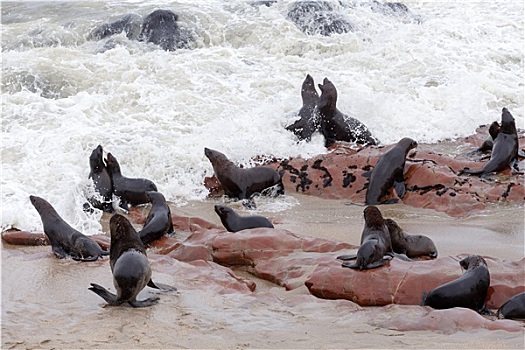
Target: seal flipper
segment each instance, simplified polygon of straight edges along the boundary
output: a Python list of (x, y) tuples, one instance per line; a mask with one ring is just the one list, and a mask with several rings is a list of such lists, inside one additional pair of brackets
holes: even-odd
[(52, 251), (59, 259), (63, 259), (68, 257), (68, 255), (64, 249), (59, 245), (52, 245)]
[(135, 300), (133, 301), (128, 301), (129, 304), (133, 307), (138, 308), (152, 306), (156, 304), (161, 299), (157, 297), (152, 297), (154, 298), (150, 298), (140, 301)]
[(117, 301), (117, 297), (101, 286), (97, 284), (91, 283), (91, 287), (87, 289), (92, 291), (104, 299), (109, 305), (113, 306), (117, 306), (122, 304), (124, 302), (120, 301)]
[(90, 256), (87, 258), (80, 257), (76, 256), (72, 256), (71, 258), (76, 261), (87, 262), (94, 261), (98, 260), (99, 256)]
[(404, 195), (406, 191), (406, 187), (403, 178), (403, 180), (400, 181), (394, 180), (394, 184), (393, 185), (397, 194), (399, 198), (403, 198)]
[(347, 255), (341, 255), (336, 257), (336, 259), (345, 261), (348, 260), (352, 260), (357, 258), (357, 254), (349, 254)]
[(163, 291), (177, 291), (177, 288), (172, 286), (170, 286), (165, 284), (155, 283), (150, 279), (147, 285), (149, 287)]

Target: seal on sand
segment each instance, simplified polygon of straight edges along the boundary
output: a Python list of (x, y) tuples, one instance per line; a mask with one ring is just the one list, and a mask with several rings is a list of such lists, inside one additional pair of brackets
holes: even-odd
[(230, 232), (237, 232), (246, 229), (262, 227), (274, 228), (273, 224), (265, 217), (257, 215), (249, 216), (241, 216), (236, 213), (233, 209), (227, 206), (219, 205), (215, 205), (214, 209), (221, 221), (226, 230)]
[(514, 319), (525, 319), (525, 291), (514, 296), (502, 305), (498, 310), (497, 315), (499, 318)]
[(145, 246), (146, 245), (160, 238), (165, 234), (173, 233), (174, 230), (171, 218), (171, 211), (163, 195), (159, 192), (149, 191), (146, 194), (152, 204), (151, 208), (148, 215), (142, 230), (138, 232), (140, 238)]
[(376, 145), (377, 142), (365, 125), (358, 120), (347, 116), (340, 112), (336, 107), (337, 99), (337, 90), (332, 82), (325, 78), (322, 84), (317, 84), (322, 92), (318, 103), (317, 110), (320, 115), (320, 128), (321, 132), (325, 138), (325, 147), (329, 147), (337, 141), (353, 142), (365, 145)]
[(460, 266), (467, 271), (462, 276), (450, 282), (444, 284), (423, 295), (422, 305), (430, 306), (435, 309), (446, 309), (456, 307), (462, 307), (471, 309), (480, 313), (488, 313), (484, 305), (490, 283), (490, 274), (485, 260), (481, 257), (477, 255), (470, 255), (459, 262)]
[(89, 159), (90, 171), (88, 178), (91, 178), (93, 182), (95, 190), (102, 198), (102, 202), (93, 197), (88, 199), (92, 206), (105, 212), (112, 213), (113, 211), (112, 201), (113, 187), (111, 177), (108, 172), (105, 164), (103, 160), (103, 149), (101, 145), (98, 145), (92, 152)]
[(142, 178), (129, 178), (122, 175), (121, 172), (120, 166), (116, 158), (109, 152), (106, 159), (107, 169), (112, 179), (114, 194), (120, 198), (120, 205), (123, 209), (128, 210), (130, 205), (134, 206), (137, 205), (148, 203), (149, 199), (145, 193), (149, 191), (157, 191), (156, 185), (150, 180)]
[(30, 200), (32, 204), (38, 212), (41, 218), (43, 224), (44, 232), (48, 238), (51, 245), (53, 253), (59, 258), (65, 258), (69, 256), (75, 260), (80, 261), (94, 261), (100, 258), (104, 255), (108, 255), (107, 251), (103, 251), (95, 241), (76, 230), (63, 220), (49, 202), (37, 196), (30, 196)]
[(303, 105), (298, 114), (300, 118), (292, 124), (286, 127), (286, 130), (291, 131), (301, 140), (310, 140), (313, 133), (319, 129), (319, 115), (314, 111), (319, 99), (319, 95), (315, 87), (314, 79), (308, 74), (302, 84), (301, 93)]
[(417, 146), (417, 142), (410, 138), (402, 138), (396, 145), (381, 156), (370, 174), (370, 180), (366, 195), (366, 205), (373, 205), (380, 204), (382, 198), (386, 195), (388, 190), (394, 186), (397, 194), (401, 199), (405, 194), (404, 171), (406, 157), (409, 151)]
[(409, 258), (414, 258), (423, 256), (427, 256), (431, 258), (437, 258), (437, 250), (433, 242), (429, 237), (421, 235), (409, 235), (404, 233), (404, 232), (394, 220), (388, 218), (384, 220), (389, 231), (392, 244), (393, 253), (404, 254)]
[(123, 215), (115, 214), (110, 220), (111, 243), (110, 250), (110, 265), (113, 276), (113, 280), (117, 295), (111, 293), (100, 285), (92, 283), (89, 289), (104, 299), (109, 305), (113, 306), (120, 305), (126, 302), (134, 307), (145, 307), (153, 305), (157, 303), (160, 298), (154, 297), (139, 301), (136, 298), (140, 291), (147, 286), (158, 289), (170, 291), (175, 291), (177, 288), (153, 283), (151, 279), (152, 272), (146, 254), (145, 248), (137, 233), (129, 221)]

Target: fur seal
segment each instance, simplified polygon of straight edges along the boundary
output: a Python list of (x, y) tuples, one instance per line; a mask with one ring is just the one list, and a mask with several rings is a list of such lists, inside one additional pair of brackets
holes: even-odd
[(104, 255), (108, 255), (108, 251), (103, 251), (95, 241), (73, 228), (61, 218), (51, 204), (42, 198), (32, 195), (29, 197), (32, 204), (38, 212), (41, 218), (44, 228), (44, 232), (48, 238), (52, 248), (53, 253), (60, 259), (65, 258), (69, 256), (73, 259), (79, 261), (94, 261), (100, 258)]
[(450, 282), (444, 284), (423, 295), (422, 304), (437, 309), (446, 309), (456, 307), (462, 307), (471, 309), (480, 313), (488, 313), (484, 305), (490, 283), (490, 274), (485, 260), (481, 257), (477, 255), (470, 255), (459, 262), (460, 266), (467, 271), (462, 276)]
[(498, 310), (497, 314), (498, 318), (515, 319), (525, 319), (525, 291), (514, 296), (502, 305)]
[(222, 223), (226, 230), (230, 232), (237, 232), (246, 229), (262, 227), (274, 228), (273, 224), (265, 217), (257, 215), (247, 216), (241, 216), (236, 213), (233, 209), (227, 206), (219, 205), (215, 205), (214, 208)]
[(394, 186), (397, 194), (401, 199), (404, 195), (406, 190), (404, 180), (404, 169), (407, 155), (409, 151), (417, 146), (417, 142), (410, 138), (402, 138), (396, 145), (381, 156), (370, 174), (370, 182), (369, 182), (365, 200), (367, 205), (376, 205), (381, 203), (381, 199), (386, 195), (388, 190)]
[(145, 246), (146, 245), (160, 238), (165, 234), (169, 234), (174, 232), (171, 216), (171, 211), (163, 195), (159, 192), (150, 191), (145, 193), (152, 205), (142, 230), (138, 232), (140, 238)]
[(321, 132), (325, 138), (325, 147), (329, 147), (337, 141), (353, 142), (365, 145), (376, 145), (377, 142), (365, 125), (356, 119), (345, 115), (338, 110), (336, 106), (337, 100), (337, 90), (332, 82), (325, 78), (322, 84), (318, 84), (321, 91), (321, 95), (318, 103), (317, 110), (320, 115), (320, 128)]
[(249, 168), (240, 168), (232, 162), (222, 153), (213, 149), (205, 148), (205, 154), (211, 163), (215, 174), (225, 193), (228, 197), (243, 200), (250, 200), (254, 194), (259, 193), (268, 188), (275, 185), (280, 185), (280, 193), (283, 193), (284, 188), (281, 176), (277, 171), (267, 166), (260, 166)]
[(482, 176), (490, 173), (503, 171), (504, 170), (515, 165), (518, 160), (518, 148), (519, 150), (517, 131), (514, 118), (506, 108), (502, 108), (502, 113), (500, 129), (495, 139), (491, 156), (489, 161), (485, 164), (481, 170), (470, 170), (468, 167), (460, 171), (458, 175), (467, 174)]
[(468, 153), (467, 156), (471, 156), (476, 154), (479, 153), (484, 153), (492, 151), (492, 150), (494, 142), (499, 132), (500, 128), (499, 122), (495, 121), (489, 126), (489, 136), (487, 137), (479, 148), (473, 151)]
[(414, 258), (423, 256), (427, 256), (431, 258), (436, 258), (438, 253), (433, 241), (429, 237), (421, 235), (409, 235), (405, 233), (393, 219), (388, 218), (384, 220), (389, 231), (392, 245), (393, 252), (400, 254), (404, 254), (409, 258)]
[(109, 152), (106, 159), (107, 169), (112, 179), (114, 194), (120, 198), (120, 207), (126, 210), (129, 210), (129, 205), (134, 206), (150, 202), (145, 192), (152, 191), (157, 191), (156, 185), (150, 180), (142, 178), (129, 178), (122, 175), (121, 172), (120, 166), (116, 158)]
[(104, 299), (109, 305), (114, 306), (120, 305), (126, 302), (134, 307), (144, 307), (151, 306), (157, 303), (160, 298), (154, 297), (139, 301), (136, 298), (140, 291), (147, 286), (162, 290), (171, 291), (175, 291), (176, 288), (169, 286), (154, 283), (151, 279), (152, 271), (146, 255), (146, 250), (136, 231), (128, 220), (123, 215), (115, 214), (110, 220), (111, 243), (110, 250), (110, 265), (117, 294), (115, 295), (99, 285), (92, 283), (89, 289)]
[(113, 185), (111, 177), (108, 172), (105, 164), (103, 160), (103, 149), (101, 145), (98, 145), (92, 152), (89, 159), (90, 171), (88, 178), (92, 179), (94, 186), (96, 192), (101, 196), (103, 200), (102, 202), (93, 197), (88, 199), (92, 206), (105, 212), (112, 213), (114, 210), (112, 204)]
[(319, 115), (314, 111), (319, 99), (319, 95), (315, 87), (314, 79), (308, 74), (302, 84), (301, 93), (303, 105), (298, 114), (300, 118), (292, 124), (286, 127), (286, 130), (291, 131), (297, 136), (299, 140), (305, 140), (310, 141), (312, 134), (319, 129)]

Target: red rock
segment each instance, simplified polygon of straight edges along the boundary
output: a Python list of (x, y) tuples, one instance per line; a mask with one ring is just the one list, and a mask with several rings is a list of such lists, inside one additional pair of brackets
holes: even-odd
[(42, 232), (14, 231), (12, 231), (8, 231), (2, 232), (2, 238), (6, 243), (14, 245), (39, 246), (42, 245), (50, 245), (46, 235)]

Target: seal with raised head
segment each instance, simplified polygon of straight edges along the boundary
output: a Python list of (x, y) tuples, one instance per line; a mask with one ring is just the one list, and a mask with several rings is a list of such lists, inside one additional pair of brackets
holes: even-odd
[(169, 234), (174, 232), (170, 209), (163, 195), (159, 192), (150, 191), (146, 193), (152, 205), (142, 230), (138, 232), (140, 238), (145, 246), (146, 245), (160, 238), (165, 234)]
[(286, 130), (291, 131), (297, 136), (299, 140), (305, 140), (310, 141), (312, 134), (319, 129), (319, 115), (314, 111), (319, 99), (319, 95), (315, 87), (314, 79), (308, 74), (302, 84), (301, 93), (303, 105), (297, 115), (301, 118), (285, 128)]
[(515, 319), (525, 319), (525, 291), (512, 297), (499, 308), (497, 314), (498, 318)]
[(468, 174), (482, 176), (490, 173), (503, 171), (508, 168), (514, 167), (518, 160), (518, 151), (519, 147), (518, 140), (517, 131), (514, 118), (506, 108), (503, 108), (500, 129), (495, 139), (490, 160), (485, 164), (481, 170), (470, 170), (468, 167), (460, 171), (459, 174)]
[(321, 91), (321, 95), (317, 106), (317, 110), (320, 115), (320, 129), (325, 139), (325, 147), (329, 147), (337, 141), (353, 142), (365, 145), (376, 145), (377, 141), (365, 125), (357, 119), (347, 116), (340, 112), (337, 108), (337, 90), (332, 82), (325, 78), (322, 84), (318, 84)]
[(392, 245), (393, 253), (404, 254), (409, 258), (413, 258), (425, 256), (432, 258), (436, 258), (438, 254), (434, 243), (429, 237), (421, 235), (407, 235), (393, 219), (388, 218), (384, 220), (389, 231)]
[(148, 203), (149, 199), (145, 192), (152, 191), (157, 191), (156, 185), (150, 180), (142, 178), (129, 178), (122, 175), (120, 166), (116, 158), (110, 153), (107, 154), (106, 163), (107, 169), (112, 179), (114, 194), (120, 198), (120, 207), (126, 210), (129, 210), (129, 205), (134, 206)]
[(485, 301), (490, 283), (490, 274), (485, 260), (481, 257), (477, 255), (470, 255), (460, 261), (460, 266), (467, 271), (462, 276), (454, 280), (440, 286), (423, 295), (422, 304), (437, 309), (446, 309), (456, 307), (468, 308), (481, 313), (487, 313), (485, 306)]
[(123, 215), (115, 214), (110, 220), (111, 245), (110, 246), (110, 265), (117, 294), (113, 294), (100, 285), (92, 283), (89, 289), (104, 299), (109, 305), (114, 306), (120, 305), (126, 302), (134, 307), (145, 307), (153, 305), (157, 303), (160, 298), (154, 297), (139, 301), (135, 297), (147, 286), (161, 290), (174, 291), (177, 289), (166, 285), (156, 284), (151, 280), (152, 273), (150, 265), (146, 255), (146, 250), (136, 231), (128, 220)]
[(417, 142), (410, 138), (403, 138), (392, 148), (383, 154), (379, 159), (377, 163), (371, 172), (365, 200), (367, 205), (374, 205), (381, 204), (382, 199), (393, 186), (398, 196), (401, 198), (405, 195), (404, 170), (407, 155), (409, 151), (417, 146)]
[(112, 204), (112, 200), (113, 188), (111, 176), (108, 172), (103, 159), (103, 149), (101, 145), (98, 145), (92, 152), (89, 159), (90, 171), (88, 178), (92, 179), (95, 191), (102, 198), (102, 202), (93, 197), (88, 199), (92, 206), (105, 212), (112, 213), (114, 210)]
[(275, 170), (267, 166), (258, 166), (250, 168), (240, 168), (232, 162), (222, 153), (213, 149), (205, 148), (205, 154), (211, 163), (215, 174), (225, 193), (228, 197), (243, 200), (249, 200), (254, 194), (259, 193), (268, 188), (277, 185), (281, 186), (280, 193), (284, 190), (281, 175)]
[(246, 229), (262, 227), (274, 228), (273, 224), (265, 217), (259, 215), (243, 216), (238, 215), (233, 209), (227, 206), (219, 205), (215, 205), (214, 209), (221, 221), (226, 230), (230, 232), (237, 232)]
[(53, 253), (60, 259), (65, 258), (69, 256), (73, 259), (79, 261), (94, 261), (100, 258), (104, 255), (108, 255), (108, 251), (103, 251), (99, 245), (92, 239), (73, 228), (68, 223), (64, 221), (49, 202), (39, 197), (31, 195), (29, 198), (32, 204), (38, 212), (41, 218), (43, 224), (44, 232), (48, 238), (51, 245)]

